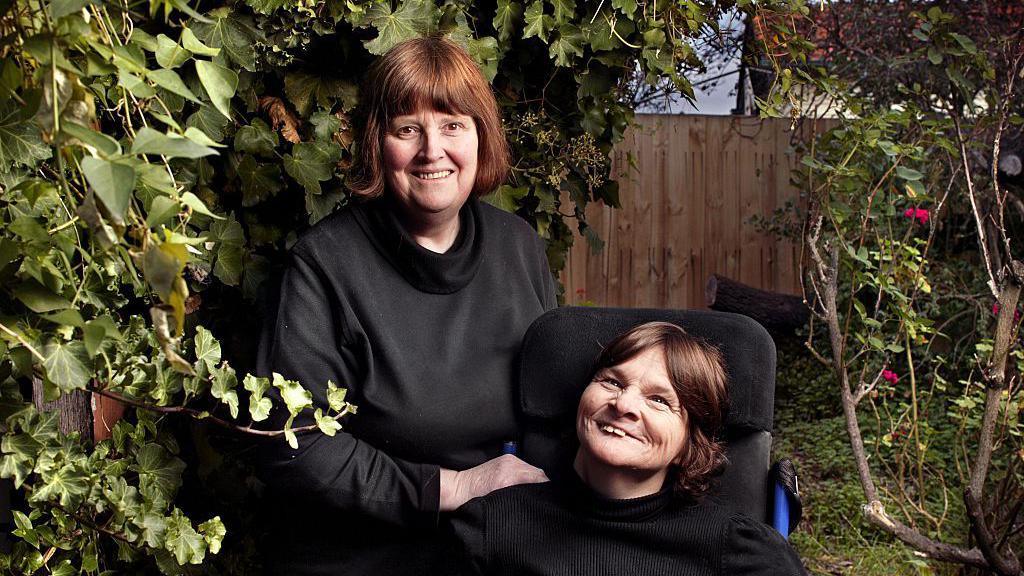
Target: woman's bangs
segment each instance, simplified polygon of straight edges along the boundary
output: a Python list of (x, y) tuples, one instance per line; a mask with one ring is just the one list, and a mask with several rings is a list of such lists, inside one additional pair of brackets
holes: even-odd
[(473, 101), (472, 84), (464, 79), (457, 69), (451, 66), (445, 66), (435, 61), (433, 65), (427, 64), (416, 68), (409, 73), (396, 78), (398, 84), (395, 91), (396, 96), (390, 111), (392, 117), (413, 114), (420, 110), (429, 109), (448, 114), (464, 114), (474, 116), (469, 104)]

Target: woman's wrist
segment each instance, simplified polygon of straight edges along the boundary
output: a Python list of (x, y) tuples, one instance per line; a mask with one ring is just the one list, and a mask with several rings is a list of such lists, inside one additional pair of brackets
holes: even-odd
[(458, 507), (458, 500), (457, 496), (458, 492), (458, 480), (459, 472), (444, 468), (440, 468), (439, 511), (451, 511)]

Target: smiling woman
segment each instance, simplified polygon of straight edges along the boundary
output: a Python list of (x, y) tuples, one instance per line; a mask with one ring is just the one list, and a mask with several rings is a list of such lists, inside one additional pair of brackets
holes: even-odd
[[(545, 245), (528, 223), (476, 199), (502, 184), (508, 170), (508, 152), (494, 95), (467, 53), (449, 40), (425, 37), (400, 44), (379, 59), (370, 70), (360, 98), (364, 105), (360, 154), (348, 183), (354, 198), (346, 208), (320, 221), (294, 244), (277, 311), (261, 344), (260, 369), (264, 374), (279, 373), (302, 384), (325, 413), (332, 385), (348, 387), (347, 399), (359, 407), (343, 433), (299, 437), (297, 451), (269, 443), (261, 453), (262, 474), (269, 488), (274, 547), (266, 548), (268, 574), (434, 574), (437, 514), (499, 487), (545, 480), (544, 472), (502, 452), (503, 443), (518, 438), (512, 383), (515, 361), (524, 332), (537, 316), (556, 305), (553, 279), (545, 257)], [(284, 425), (289, 414), (280, 414), (276, 425)]]
[(450, 574), (512, 575), (517, 574), (552, 575), (671, 574), (677, 576), (796, 576), (805, 574), (799, 560), (783, 538), (770, 527), (732, 510), (728, 505), (706, 496), (710, 477), (725, 463), (721, 445), (715, 440), (727, 407), (727, 378), (718, 350), (670, 323), (653, 322), (632, 329), (609, 343), (597, 360), (592, 381), (584, 391), (577, 410), (576, 425), (579, 446), (573, 463), (550, 483), (510, 487), (466, 503), (451, 521), (452, 542)]

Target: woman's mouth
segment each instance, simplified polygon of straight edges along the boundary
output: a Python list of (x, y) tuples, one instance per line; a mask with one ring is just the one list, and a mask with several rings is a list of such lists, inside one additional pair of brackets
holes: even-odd
[(443, 171), (429, 172), (420, 172), (413, 174), (418, 178), (424, 180), (432, 180), (441, 179), (453, 174), (453, 170), (441, 170)]
[(626, 432), (620, 429), (610, 425), (604, 425), (599, 428), (604, 432), (616, 435), (616, 436), (623, 437), (627, 436)]

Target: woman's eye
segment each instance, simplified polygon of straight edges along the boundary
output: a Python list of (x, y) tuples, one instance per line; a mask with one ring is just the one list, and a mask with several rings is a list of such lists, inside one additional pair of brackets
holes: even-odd
[(464, 126), (460, 123), (456, 122), (449, 122), (451, 123), (446, 124), (445, 128), (449, 131), (456, 131), (462, 128)]
[(619, 388), (619, 389), (623, 388), (623, 384), (614, 378), (610, 377), (605, 377), (598, 380), (603, 384), (610, 387), (615, 388)]
[(666, 407), (671, 408), (670, 402), (664, 397), (655, 395), (650, 397), (650, 401), (658, 405)]
[(397, 129), (397, 133), (404, 136), (407, 135), (412, 135), (417, 132), (416, 128), (412, 126), (402, 126)]

